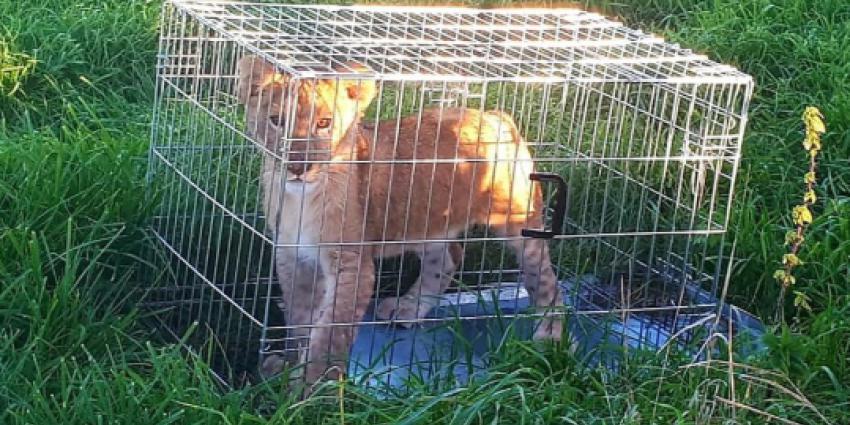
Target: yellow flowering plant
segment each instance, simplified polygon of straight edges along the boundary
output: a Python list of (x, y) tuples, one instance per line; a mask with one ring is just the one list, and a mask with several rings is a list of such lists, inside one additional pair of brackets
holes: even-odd
[[(806, 189), (803, 195), (802, 203), (792, 208), (792, 217), (795, 229), (787, 232), (785, 236), (785, 244), (788, 248), (788, 252), (782, 256), (782, 268), (776, 270), (773, 276), (781, 286), (778, 313), (780, 320), (783, 316), (782, 311), (786, 292), (797, 283), (793, 273), (795, 268), (804, 264), (798, 255), (804, 239), (804, 233), (813, 220), (811, 206), (818, 200), (814, 188), (817, 181), (816, 169), (817, 165), (817, 158), (822, 148), (821, 135), (827, 131), (821, 112), (815, 107), (810, 106), (804, 110), (802, 117), (805, 127), (805, 137), (802, 144), (809, 157), (809, 168), (803, 179)], [(811, 310), (809, 303), (810, 299), (803, 291), (794, 290), (794, 306), (799, 309)]]

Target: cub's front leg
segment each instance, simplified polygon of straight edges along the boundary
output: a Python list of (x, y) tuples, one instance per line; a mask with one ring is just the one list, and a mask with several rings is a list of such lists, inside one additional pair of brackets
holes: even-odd
[[(281, 372), (285, 366), (291, 367), (305, 363), (311, 323), (317, 314), (317, 308), (324, 297), (323, 286), (315, 284), (322, 278), (318, 262), (318, 249), (311, 247), (297, 248), (279, 247), (275, 254), (275, 267), (282, 298), (278, 305), (284, 314), (285, 324), (288, 328), (286, 339), (278, 348), (283, 350), (282, 355), (273, 354), (266, 357), (263, 361), (261, 368), (262, 376), (269, 377)], [(290, 378), (297, 379), (301, 370), (296, 368)]]
[(348, 247), (323, 249), (320, 255), (321, 267), (325, 273), (322, 283), (327, 289), (318, 309), (314, 327), (311, 331), (305, 377), (307, 383), (312, 384), (323, 379), (334, 380), (345, 374), (351, 347), (357, 334), (357, 324), (362, 318), (372, 298), (374, 285), (374, 268), (369, 247)]
[(365, 229), (363, 204), (356, 175), (331, 172), (323, 210), (322, 247), (319, 253), (319, 264), (322, 274), (321, 284), (323, 296), (317, 308), (310, 337), (305, 378), (309, 385), (321, 379), (336, 379), (345, 373), (350, 351), (357, 332), (357, 324), (365, 314), (374, 293), (374, 268), (372, 248), (368, 243)]

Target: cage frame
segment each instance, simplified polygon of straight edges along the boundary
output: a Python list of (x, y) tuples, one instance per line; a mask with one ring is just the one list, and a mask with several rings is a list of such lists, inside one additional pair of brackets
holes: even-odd
[[(507, 91), (511, 85), (541, 85), (551, 93), (543, 94), (541, 98), (549, 96), (559, 85), (563, 89), (561, 103), (566, 104), (567, 87), (580, 87), (575, 99), (585, 98), (573, 104), (572, 115), (590, 114), (588, 100), (593, 94), (603, 99), (607, 98), (611, 105), (622, 103), (623, 114), (629, 100), (617, 97), (637, 86), (640, 91), (645, 87), (662, 93), (664, 103), (669, 92), (678, 102), (684, 99), (690, 99), (690, 108), (700, 105), (717, 114), (714, 118), (728, 121), (708, 124), (733, 129), (720, 135), (710, 134), (705, 130), (695, 138), (697, 147), (703, 151), (695, 155), (686, 154), (681, 156), (660, 156), (651, 154), (643, 156), (604, 156), (598, 156), (592, 146), (590, 154), (583, 154), (580, 147), (570, 152), (574, 157), (543, 157), (544, 162), (583, 163), (605, 167), (607, 163), (627, 162), (632, 161), (662, 162), (665, 169), (672, 163), (679, 161), (683, 164), (693, 162), (701, 166), (712, 161), (723, 161), (729, 168), (727, 181), (719, 184), (717, 177), (713, 182), (709, 203), (713, 212), (716, 202), (721, 213), (715, 220), (710, 218), (704, 228), (698, 227), (682, 230), (659, 231), (657, 218), (654, 229), (641, 231), (569, 233), (559, 230), (548, 236), (555, 242), (591, 240), (601, 247), (607, 244), (610, 249), (621, 252), (615, 255), (629, 255), (620, 248), (607, 242), (608, 239), (629, 238), (670, 238), (671, 248), (675, 237), (687, 238), (687, 249), (691, 249), (690, 240), (703, 237), (719, 239), (717, 253), (721, 260), (711, 273), (706, 273), (701, 264), (692, 274), (687, 253), (683, 255), (682, 266), (677, 270), (678, 259), (672, 261), (656, 260), (651, 253), (646, 262), (634, 257), (632, 263), (660, 276), (665, 274), (682, 281), (679, 292), (679, 305), (664, 307), (668, 310), (675, 311), (673, 321), (675, 328), (681, 311), (688, 308), (705, 309), (712, 311), (710, 318), (715, 321), (714, 326), (720, 326), (720, 317), (726, 305), (719, 291), (725, 272), (722, 266), (725, 249), (724, 236), (728, 227), (737, 171), (739, 166), (741, 144), (746, 126), (748, 108), (754, 84), (751, 77), (728, 66), (715, 63), (703, 55), (696, 54), (675, 44), (669, 44), (657, 37), (627, 28), (600, 15), (574, 9), (501, 9), (441, 8), (402, 6), (344, 6), (322, 5), (274, 5), (226, 0), (168, 0), (163, 7), (166, 12), (162, 16), (163, 34), (160, 39), (157, 70), (158, 78), (151, 140), (149, 180), (152, 187), (156, 177), (161, 171), (156, 168), (163, 165), (186, 181), (190, 188), (204, 195), (205, 199), (236, 222), (270, 245), (271, 255), (274, 259), (276, 250), (283, 248), (298, 248), (304, 244), (298, 243), (293, 246), (275, 240), (264, 233), (255, 222), (250, 224), (248, 218), (231, 210), (218, 196), (206, 193), (201, 186), (182, 170), (176, 160), (171, 160), (166, 153), (171, 147), (162, 145), (162, 113), (168, 115), (169, 101), (173, 102), (166, 93), (170, 91), (184, 97), (191, 105), (207, 114), (233, 134), (255, 144), (254, 149), (266, 150), (265, 154), (275, 156), (277, 160), (285, 160), (280, 153), (270, 151), (255, 141), (238, 125), (221, 118), (214, 109), (203, 104), (198, 93), (181, 89), (179, 81), (190, 66), (182, 66), (180, 55), (168, 51), (170, 42), (180, 42), (180, 38), (165, 35), (173, 23), (169, 20), (178, 14), (186, 25), (194, 20), (199, 30), (219, 35), (222, 43), (235, 43), (237, 49), (261, 57), (283, 72), (287, 72), (296, 80), (314, 81), (324, 78), (350, 78), (379, 81), (403, 86), (407, 84), (420, 88), (422, 98), (438, 93), (436, 100), (429, 101), (439, 105), (455, 103), (465, 105), (478, 99), (483, 109), (488, 92), (488, 85), (496, 86)], [(280, 23), (285, 26), (286, 19), (272, 19), (264, 13), (253, 16), (215, 16), (220, 12), (229, 8), (240, 11), (278, 8), (295, 14), (314, 13), (317, 23), (322, 14), (354, 17), (371, 14), (396, 19), (400, 16), (440, 16), (440, 23), (435, 24), (441, 37), (448, 31), (457, 38), (441, 44), (439, 40), (414, 39), (410, 40), (381, 37), (374, 39), (364, 37), (360, 40), (362, 48), (398, 48), (401, 52), (417, 47), (422, 51), (430, 49), (455, 48), (461, 52), (457, 58), (449, 58), (449, 63), (465, 63), (471, 69), (488, 72), (487, 76), (475, 75), (460, 75), (463, 71), (450, 65), (440, 65), (439, 58), (432, 61), (430, 71), (441, 70), (445, 72), (406, 72), (404, 61), (411, 58), (402, 56), (398, 61), (400, 70), (394, 73), (392, 66), (379, 69), (370, 62), (371, 73), (360, 70), (332, 71), (330, 65), (347, 66), (339, 57), (352, 56), (351, 52), (356, 46), (357, 37), (353, 37), (354, 28), (350, 28), (348, 38), (335, 34), (331, 37), (326, 34), (317, 35), (312, 42), (333, 40), (333, 36), (340, 37), (335, 44), (331, 43), (331, 53), (323, 53), (303, 39), (302, 23), (312, 21), (299, 19), (294, 23), (289, 24), (294, 33), (264, 41), (259, 35), (256, 40), (245, 39), (252, 31), (244, 29), (248, 22), (259, 21), (259, 26), (252, 27), (261, 35), (264, 23)], [(238, 301), (215, 283), (215, 277), (208, 279), (203, 271), (193, 266), (195, 262), (154, 226), (154, 235), (169, 254), (177, 257), (198, 276), (211, 291), (233, 306), (255, 325), (261, 327), (259, 341), (272, 342), (277, 340), (274, 334), (288, 332), (292, 327), (287, 325), (277, 326), (270, 325), (270, 315), (275, 305), (272, 292), (274, 276), (273, 265), (269, 265), (266, 271), (267, 277), (258, 278), (255, 300), (261, 298), (265, 301), (260, 314), (253, 314), (240, 306)], [(734, 87), (735, 94), (729, 96), (729, 102), (739, 101), (733, 106), (738, 112), (731, 112), (711, 104), (697, 95), (698, 88), (704, 87)], [(497, 41), (458, 40), (467, 30), (474, 38), (476, 33), (495, 35), (502, 31), (508, 33), (511, 25), (522, 28), (520, 40), (502, 40), (502, 48)], [(651, 312), (653, 307), (633, 308), (627, 304), (622, 308), (575, 309), (571, 314), (580, 315), (627, 315)], [(577, 35), (583, 29), (591, 30), (610, 31), (612, 39), (582, 40), (577, 37), (569, 43), (559, 38), (566, 27)], [(501, 59), (494, 62), (500, 66), (494, 70), (477, 62), (474, 56), (476, 49), (496, 50), (502, 54)], [(272, 46), (271, 42), (280, 42), (282, 46), (291, 49), (292, 56), (306, 55), (304, 48), (316, 56), (302, 63), (280, 60), (282, 48), (264, 49), (263, 46)], [(592, 49), (613, 49), (619, 44), (622, 48), (635, 47), (634, 57), (611, 58), (597, 57)], [(683, 305), (682, 300), (685, 295), (702, 291), (714, 297), (713, 301), (691, 306)], [(661, 126), (669, 126), (671, 134), (679, 130), (686, 133), (685, 139), (690, 136), (690, 130), (678, 126), (675, 118), (667, 119), (654, 115), (649, 111), (644, 111)], [(583, 50), (587, 56), (562, 61), (552, 60), (525, 61), (525, 55), (530, 51), (532, 56), (543, 57), (572, 54)], [(514, 66), (518, 62), (534, 65), (549, 64), (548, 74), (523, 75), (524, 67)], [(471, 20), (494, 19), (488, 24), (472, 24), (461, 30), (457, 23), (449, 24), (444, 23), (448, 16)], [(440, 240), (431, 239), (415, 240), (381, 241), (382, 244), (448, 243), (456, 239)], [(505, 242), (506, 239), (486, 235), (479, 237), (463, 237), (463, 243)], [(671, 76), (662, 74), (664, 69), (653, 71), (652, 64), (656, 65), (670, 62), (670, 71), (677, 66), (684, 66), (681, 74)], [(514, 288), (501, 280), (497, 283), (513, 293), (513, 302), (527, 296), (516, 281)], [(547, 33), (553, 26), (545, 23), (547, 19), (576, 19), (584, 23), (576, 23), (572, 26), (558, 24), (554, 26), (554, 36)], [(398, 324), (395, 320), (358, 321), (357, 326), (376, 326)], [(588, 294), (578, 295), (572, 292), (574, 306), (581, 304), (578, 298), (583, 298), (587, 304), (593, 296)], [(204, 84), (198, 81), (205, 77), (201, 73), (191, 76), (187, 79), (197, 88)], [(548, 143), (542, 136), (528, 145), (545, 149)], [(226, 26), (229, 18), (239, 21), (242, 33)], [(613, 93), (592, 89), (596, 85), (614, 85)], [(577, 282), (581, 280), (581, 273), (559, 271)], [(498, 18), (507, 20), (508, 29), (497, 29), (495, 22)], [(169, 303), (153, 299), (144, 304), (150, 307), (161, 306)], [(412, 164), (442, 163), (446, 161), (417, 159)], [(370, 36), (384, 27), (379, 24), (368, 26)], [(483, 85), (480, 95), (470, 92), (469, 86)], [(529, 40), (535, 32), (527, 30), (529, 26), (539, 30), (539, 39)], [(262, 279), (267, 279), (265, 296), (259, 294)], [(514, 19), (540, 20), (535, 23), (511, 23)], [(567, 225), (580, 230), (581, 225), (567, 218)], [(639, 55), (653, 52), (661, 56), (649, 59)], [(458, 301), (463, 297), (469, 297), (469, 292), (455, 292)], [(430, 321), (445, 321), (445, 317), (422, 320), (416, 323), (426, 323)], [(582, 102), (586, 103), (584, 112), (574, 110)], [(707, 139), (717, 136), (716, 146), (712, 146)], [(518, 59), (505, 59), (509, 53), (518, 54)], [(692, 170), (696, 179), (706, 171)], [(657, 92), (652, 92), (651, 101), (659, 101)], [(726, 192), (718, 195), (718, 187), (722, 183)], [(472, 320), (487, 320), (488, 316), (478, 315)], [(500, 74), (499, 70), (513, 70), (514, 74)], [(590, 196), (586, 196), (583, 208), (587, 210)], [(453, 302), (447, 298), (440, 301), (442, 306)], [(416, 30), (417, 26), (408, 22), (409, 31)], [(270, 350), (261, 347), (261, 355), (267, 355)], [(692, 89), (691, 94), (683, 93), (682, 87)], [(174, 218), (167, 216), (157, 216), (155, 220)], [(678, 255), (669, 251), (667, 260)], [(333, 49), (347, 49), (349, 53), (345, 54)], [(327, 61), (315, 60), (315, 57), (327, 57)], [(387, 53), (384, 63), (394, 57)], [(655, 192), (661, 199), (664, 189)], [(680, 172), (681, 177), (687, 172), (684, 166)], [(213, 37), (206, 41), (216, 43), (217, 39)], [(222, 79), (222, 75), (214, 75), (210, 78)], [(697, 208), (693, 207), (692, 216), (697, 215)], [(198, 45), (204, 42), (199, 35), (197, 41)], [(677, 182), (681, 189), (684, 183), (681, 179)], [(693, 284), (702, 280), (710, 284)], [(400, 109), (396, 116), (401, 119), (402, 114)], [(422, 23), (423, 28), (428, 28), (429, 23)], [(540, 48), (539, 52), (534, 53), (532, 48)], [(424, 100), (418, 108), (425, 108)], [(716, 169), (714, 174), (725, 174)], [(625, 179), (629, 172), (621, 173)], [(387, 33), (392, 30), (387, 23)], [(328, 245), (340, 245), (337, 241)], [(337, 26), (345, 27), (344, 21)], [(178, 63), (171, 62), (176, 56)], [(213, 65), (221, 69), (222, 64)], [(653, 77), (652, 72), (661, 73)], [(353, 165), (359, 161), (348, 161)], [(695, 198), (694, 203), (705, 202), (700, 201)], [(192, 36), (182, 38), (188, 41)], [(654, 107), (650, 103), (646, 109)], [(172, 302), (182, 302), (179, 298)], [(195, 69), (201, 66), (196, 62)], [(321, 248), (322, 242), (315, 247)], [(594, 75), (598, 70), (601, 75)], [(286, 137), (291, 142), (294, 138)], [(211, 91), (221, 87), (215, 86)], [(209, 318), (213, 313), (209, 310)], [(499, 94), (500, 102), (503, 95)]]

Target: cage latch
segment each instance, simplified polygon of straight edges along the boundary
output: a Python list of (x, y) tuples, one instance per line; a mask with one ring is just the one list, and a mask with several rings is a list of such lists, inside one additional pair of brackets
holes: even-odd
[(565, 180), (559, 175), (555, 173), (532, 173), (529, 177), (531, 180), (557, 184), (557, 188), (553, 196), (553, 201), (552, 206), (553, 210), (552, 221), (552, 230), (548, 231), (544, 229), (522, 229), (521, 236), (542, 239), (550, 239), (557, 235), (563, 234), (563, 226), (567, 208), (568, 188)]

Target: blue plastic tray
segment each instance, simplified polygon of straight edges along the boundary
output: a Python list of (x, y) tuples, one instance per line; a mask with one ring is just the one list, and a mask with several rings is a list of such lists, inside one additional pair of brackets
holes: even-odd
[[(444, 295), (441, 304), (430, 313), (429, 318), (446, 320), (431, 321), (408, 328), (383, 324), (362, 325), (351, 351), (349, 371), (353, 377), (369, 385), (388, 385), (399, 388), (409, 379), (431, 383), (436, 381), (463, 384), (472, 377), (486, 373), (487, 353), (509, 333), (515, 337), (526, 339), (532, 334), (533, 320), (526, 317), (502, 317), (522, 312), (529, 306), (526, 292), (517, 285), (503, 285), (502, 290), (478, 293), (457, 293)], [(578, 351), (594, 350), (589, 360), (602, 362), (616, 368), (616, 356), (602, 355), (604, 346), (654, 350), (663, 348), (673, 340), (680, 348), (691, 349), (698, 358), (704, 353), (693, 349), (693, 342), (717, 332), (727, 334), (730, 317), (736, 335), (749, 334), (750, 350), (760, 350), (759, 340), (764, 331), (763, 326), (757, 318), (733, 306), (725, 305), (696, 314), (667, 312), (667, 319), (659, 319), (659, 314), (630, 313), (626, 318), (613, 314), (569, 314), (567, 321), (570, 332), (579, 343)], [(592, 309), (604, 310), (606, 306), (591, 306), (573, 290), (578, 282), (585, 287), (599, 284), (593, 276), (583, 276), (576, 280), (566, 280), (561, 283), (565, 294), (565, 305), (576, 309), (579, 313)], [(700, 304), (716, 304), (717, 300), (705, 291), (693, 287), (688, 289), (692, 300)], [(373, 311), (368, 311), (364, 321), (374, 321)], [(483, 315), (491, 317), (482, 319), (475, 317)]]

